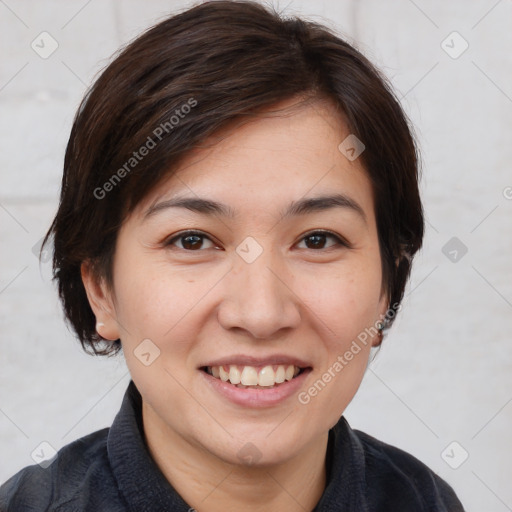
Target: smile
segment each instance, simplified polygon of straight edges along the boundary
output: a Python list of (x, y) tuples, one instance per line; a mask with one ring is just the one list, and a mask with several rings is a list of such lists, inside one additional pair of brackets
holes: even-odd
[(267, 365), (262, 367), (233, 365), (209, 366), (203, 368), (204, 371), (215, 378), (233, 385), (240, 388), (273, 388), (293, 379), (302, 373), (303, 369), (294, 365)]

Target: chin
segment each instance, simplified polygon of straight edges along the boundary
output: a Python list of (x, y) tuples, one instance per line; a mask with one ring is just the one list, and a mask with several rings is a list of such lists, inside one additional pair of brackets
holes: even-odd
[(213, 455), (227, 463), (247, 468), (264, 467), (279, 465), (288, 461), (298, 455), (301, 450), (305, 447), (304, 442), (305, 440), (303, 432), (300, 436), (288, 430), (279, 431), (279, 426), (273, 433), (271, 429), (277, 427), (275, 423), (272, 428), (268, 429), (246, 429), (242, 436), (238, 430), (235, 438), (229, 440), (224, 447), (217, 446), (214, 450), (210, 450)]

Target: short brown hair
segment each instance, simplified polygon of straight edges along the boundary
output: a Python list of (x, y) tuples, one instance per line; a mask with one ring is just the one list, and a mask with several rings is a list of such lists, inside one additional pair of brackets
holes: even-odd
[[(66, 316), (85, 350), (97, 354), (115, 353), (120, 347), (120, 341), (106, 343), (96, 332), (94, 315), (87, 298), (80, 271), (82, 261), (93, 261), (96, 275), (112, 285), (112, 265), (118, 231), (124, 219), (163, 178), (169, 175), (187, 153), (208, 137), (231, 122), (296, 96), (328, 98), (343, 112), (351, 133), (364, 142), (365, 150), (360, 157), (372, 183), (383, 272), (383, 282), (390, 304), (400, 304), (409, 274), (412, 257), (421, 246), (424, 228), (422, 208), (418, 188), (418, 159), (415, 141), (406, 117), (385, 78), (361, 53), (326, 27), (297, 17), (288, 18), (252, 1), (209, 1), (164, 20), (148, 30), (123, 49), (103, 72), (87, 93), (76, 114), (66, 150), (59, 207), (45, 238), (45, 244), (54, 237), (53, 272)], [(145, 146), (144, 157), (137, 153)]]

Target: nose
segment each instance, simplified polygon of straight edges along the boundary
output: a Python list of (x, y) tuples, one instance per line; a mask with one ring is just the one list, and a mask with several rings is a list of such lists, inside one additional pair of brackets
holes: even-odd
[(284, 265), (280, 265), (267, 249), (253, 263), (248, 263), (235, 254), (235, 264), (224, 280), (224, 297), (218, 309), (218, 321), (226, 329), (240, 329), (245, 331), (253, 337), (259, 339), (269, 339), (283, 334), (285, 330), (295, 328), (300, 324), (300, 301), (288, 284), (289, 274), (285, 269)]

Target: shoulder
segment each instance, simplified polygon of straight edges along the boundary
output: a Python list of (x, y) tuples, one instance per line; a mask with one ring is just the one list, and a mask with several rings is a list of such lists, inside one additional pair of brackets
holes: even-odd
[(359, 430), (352, 430), (354, 434), (360, 442), (364, 452), (366, 478), (369, 494), (376, 505), (375, 510), (387, 510), (387, 506), (399, 507), (400, 510), (418, 510), (446, 512), (465, 512), (454, 491), (450, 485), (414, 456), (394, 446), (385, 443)]
[(110, 470), (106, 443), (109, 429), (107, 428), (83, 437), (65, 446), (59, 450), (56, 457), (50, 465), (46, 467), (35, 465), (24, 468), (12, 477), (0, 487), (0, 511), (7, 512), (58, 511), (87, 510), (79, 506), (80, 496), (93, 491), (99, 485), (103, 492), (109, 489), (116, 489), (116, 485)]

